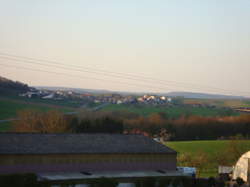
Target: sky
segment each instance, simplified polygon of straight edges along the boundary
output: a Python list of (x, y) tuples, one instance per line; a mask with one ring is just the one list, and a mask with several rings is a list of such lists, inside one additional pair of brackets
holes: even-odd
[(0, 0), (0, 76), (27, 83), (32, 86), (55, 86), (139, 92), (156, 92), (187, 91), (250, 96), (250, 78), (249, 74), (250, 66), (250, 0), (244, 0), (144, 0), (76, 0), (72, 1), (66, 0)]

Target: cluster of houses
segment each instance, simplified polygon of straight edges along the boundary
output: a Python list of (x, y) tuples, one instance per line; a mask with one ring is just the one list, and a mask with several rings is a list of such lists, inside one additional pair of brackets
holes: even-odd
[(148, 104), (161, 104), (170, 103), (172, 102), (172, 98), (163, 96), (147, 95), (145, 95), (136, 99), (138, 100), (136, 101)]
[(136, 97), (132, 96), (123, 96), (119, 94), (102, 94), (100, 95), (94, 96), (94, 100), (92, 100), (96, 103), (103, 103), (120, 104), (126, 104), (130, 103), (132, 104), (137, 102)]
[(101, 96), (97, 96), (94, 101), (96, 103), (104, 103), (121, 104), (125, 104), (129, 103), (132, 104), (136, 103), (151, 104), (162, 104), (171, 103), (172, 101), (172, 99), (164, 96), (148, 95), (140, 96), (141, 97), (135, 96), (122, 96), (118, 94), (111, 94), (113, 95), (105, 96), (106, 95)]
[(49, 99), (53, 100), (74, 99), (82, 99), (95, 103), (101, 103), (122, 104), (133, 104), (137, 103), (150, 104), (160, 105), (161, 104), (171, 103), (172, 102), (172, 98), (164, 96), (149, 95), (137, 96), (128, 95), (112, 94), (96, 94), (84, 93), (82, 94), (70, 91), (63, 91), (43, 90), (32, 90), (25, 93), (18, 95), (22, 97), (33, 98)]
[(71, 91), (60, 91), (44, 90), (39, 90), (33, 89), (25, 93), (19, 94), (20, 97), (35, 98), (47, 99), (60, 100), (67, 98), (71, 98), (73, 95), (73, 97), (77, 96)]

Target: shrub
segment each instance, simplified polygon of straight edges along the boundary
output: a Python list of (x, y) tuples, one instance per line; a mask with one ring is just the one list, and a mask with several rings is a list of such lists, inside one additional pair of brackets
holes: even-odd
[(31, 187), (38, 186), (37, 180), (37, 176), (34, 174), (12, 174), (10, 175), (1, 175), (0, 178), (0, 182), (1, 186), (8, 187)]
[(244, 180), (242, 178), (238, 177), (237, 177), (236, 181), (239, 186), (240, 186), (244, 184)]
[(108, 178), (103, 178), (105, 177), (98, 179), (97, 179), (91, 182), (91, 187), (115, 187), (119, 184), (118, 183), (116, 180)]

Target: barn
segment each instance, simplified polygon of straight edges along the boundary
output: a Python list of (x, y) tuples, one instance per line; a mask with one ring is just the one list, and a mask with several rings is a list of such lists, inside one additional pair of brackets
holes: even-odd
[(29, 133), (2, 133), (0, 136), (0, 174), (21, 173), (35, 173), (40, 176), (41, 180), (56, 180), (54, 181), (64, 180), (83, 179), (103, 177), (124, 178), (156, 176), (177, 176), (181, 174), (176, 171), (176, 160), (177, 152), (147, 137), (140, 135), (104, 134), (51, 134)]

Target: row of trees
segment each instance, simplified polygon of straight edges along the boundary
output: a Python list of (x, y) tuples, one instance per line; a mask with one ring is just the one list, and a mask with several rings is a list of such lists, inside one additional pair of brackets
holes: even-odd
[(104, 115), (88, 117), (88, 116), (80, 118), (75, 116), (69, 115), (65, 115), (60, 112), (56, 111), (40, 112), (36, 111), (32, 111), (26, 110), (28, 111), (21, 111), (18, 115), (18, 120), (14, 122), (13, 129), (14, 132), (21, 132), (44, 133), (123, 133), (124, 128), (123, 127), (123, 123), (121, 120)]
[(236, 134), (240, 134), (245, 137), (249, 137), (250, 133), (250, 115), (245, 115), (226, 117), (211, 117), (193, 116), (181, 117), (178, 119), (168, 119), (162, 114), (153, 114), (147, 117), (140, 116), (132, 119), (124, 119), (125, 128), (129, 130), (134, 129), (139, 129), (148, 133), (151, 135), (159, 134), (161, 131), (161, 129), (165, 129), (168, 133), (171, 140), (205, 140), (212, 139), (227, 138), (231, 136), (235, 136)]
[(168, 119), (164, 114), (160, 113), (153, 114), (147, 117), (141, 116), (133, 116), (127, 117), (111, 114), (113, 113), (91, 112), (86, 112), (78, 116), (63, 115), (62, 113), (55, 111), (51, 111), (44, 113), (33, 111), (23, 111), (19, 113), (19, 120), (15, 122), (13, 131), (18, 132), (30, 132), (53, 133), (69, 132), (76, 133), (124, 133), (122, 132), (131, 133), (138, 133), (153, 136), (157, 135), (166, 137), (166, 139), (175, 140), (202, 140), (226, 138), (240, 134), (245, 137), (249, 137), (250, 133), (250, 115), (245, 115), (226, 117), (206, 117), (196, 116), (182, 117), (178, 119)]

